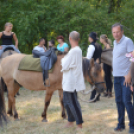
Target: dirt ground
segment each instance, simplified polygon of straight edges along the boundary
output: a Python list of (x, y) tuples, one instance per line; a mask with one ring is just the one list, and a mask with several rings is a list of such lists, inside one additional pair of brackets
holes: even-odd
[[(113, 97), (109, 99), (101, 96), (101, 100), (96, 103), (90, 103), (80, 102), (82, 110), (83, 118), (84, 122), (82, 131), (77, 129), (75, 123), (73, 128), (64, 128), (65, 123), (66, 124), (67, 120), (63, 120), (61, 117), (61, 109), (60, 105), (57, 90), (52, 97), (52, 99), (49, 107), (47, 112), (48, 122), (44, 123), (45, 122), (41, 122), (41, 113), (43, 112), (44, 104), (45, 91), (31, 91), (26, 89), (22, 89), (20, 90), (20, 94), (21, 95), (16, 98), (16, 108), (17, 108), (20, 119), (20, 121), (16, 121), (11, 117), (9, 117), (10, 121), (6, 127), (5, 125), (4, 129), (0, 128), (0, 134), (116, 134), (113, 129), (117, 124), (117, 114), (115, 101), (114, 95)], [(128, 132), (128, 122), (127, 113), (126, 115), (126, 122), (125, 120), (126, 126), (126, 130), (122, 132), (119, 133), (121, 134), (127, 134)], [(84, 96), (79, 95), (82, 97), (88, 100), (89, 96), (90, 95)], [(7, 98), (5, 93), (6, 105), (7, 107)], [(88, 85), (87, 88), (89, 88)]]

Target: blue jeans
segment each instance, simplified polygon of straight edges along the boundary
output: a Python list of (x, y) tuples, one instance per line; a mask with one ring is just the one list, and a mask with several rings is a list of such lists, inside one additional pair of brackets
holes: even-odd
[(131, 93), (132, 95), (132, 93), (129, 86), (127, 88), (124, 84), (124, 82), (125, 78), (123, 77), (114, 77), (114, 84), (115, 96), (115, 100), (117, 105), (118, 115), (118, 127), (123, 128), (125, 128), (125, 108), (126, 108), (128, 116), (130, 123), (129, 122), (130, 129), (134, 129), (134, 111), (131, 100), (132, 98)]
[(14, 51), (17, 51), (15, 52), (20, 53), (20, 51), (13, 45), (2, 45), (1, 44), (2, 48), (0, 51), (0, 58), (5, 49), (10, 47), (14, 49)]

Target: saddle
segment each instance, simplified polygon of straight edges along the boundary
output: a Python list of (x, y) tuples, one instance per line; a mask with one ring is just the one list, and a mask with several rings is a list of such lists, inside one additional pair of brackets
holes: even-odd
[(50, 85), (50, 81), (48, 86), (47, 84), (46, 86), (46, 79), (48, 79), (48, 70), (52, 69), (53, 66), (57, 60), (57, 56), (55, 52), (56, 51), (58, 50), (55, 48), (50, 48), (48, 51), (44, 52), (40, 52), (36, 50), (34, 50), (32, 51), (34, 59), (35, 58), (40, 58), (40, 64), (43, 71), (43, 76), (44, 86), (49, 87)]

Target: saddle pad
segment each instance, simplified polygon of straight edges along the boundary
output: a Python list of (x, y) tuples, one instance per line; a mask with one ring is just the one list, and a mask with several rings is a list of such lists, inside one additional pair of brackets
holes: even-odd
[[(18, 69), (19, 70), (31, 71), (35, 71), (42, 72), (43, 71), (40, 64), (40, 58), (33, 58), (33, 55), (26, 55), (20, 62)], [(51, 72), (52, 72), (52, 68), (51, 70), (48, 71)]]

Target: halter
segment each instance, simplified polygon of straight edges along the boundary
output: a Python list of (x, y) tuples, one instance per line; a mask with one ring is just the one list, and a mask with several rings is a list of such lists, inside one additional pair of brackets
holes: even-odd
[(90, 69), (88, 67), (88, 73), (90, 80), (91, 78), (92, 84), (96, 85), (95, 86), (106, 82), (103, 81), (101, 82), (94, 82), (94, 81), (91, 75), (90, 74)]

